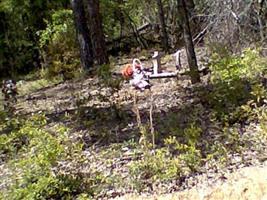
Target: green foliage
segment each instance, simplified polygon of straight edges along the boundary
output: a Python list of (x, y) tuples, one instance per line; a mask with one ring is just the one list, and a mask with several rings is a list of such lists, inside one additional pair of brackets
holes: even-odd
[(74, 30), (72, 16), (72, 11), (70, 10), (58, 10), (53, 13), (51, 17), (51, 22), (46, 21), (47, 25), (46, 30), (44, 30), (39, 33), (40, 35), (40, 41), (39, 39), (40, 47), (42, 48), (49, 43), (54, 43), (59, 44), (57, 43), (63, 42), (63, 38), (61, 34), (66, 34), (63, 36), (70, 36), (74, 33), (72, 33)]
[(20, 95), (24, 95), (29, 94), (36, 91), (40, 90), (40, 89), (48, 87), (56, 84), (63, 80), (59, 79), (61, 78), (56, 78), (52, 79), (41, 79), (30, 81), (21, 81), (17, 83), (18, 90)]
[(213, 54), (211, 63), (210, 64), (212, 71), (212, 80), (211, 78), (212, 83), (215, 83), (219, 81), (226, 83), (231, 84), (231, 82), (235, 80), (246, 79), (252, 80), (262, 74), (266, 69), (266, 65), (263, 60), (260, 56), (258, 50), (246, 49), (241, 56), (235, 55), (226, 55), (229, 53), (217, 53)]
[(167, 181), (165, 180), (170, 180), (176, 177), (179, 177), (180, 173), (180, 162), (179, 158), (171, 158), (168, 152), (165, 148), (161, 148), (163, 149), (158, 149), (153, 153), (148, 152), (145, 154), (143, 159), (139, 161), (133, 162), (130, 167), (130, 173), (134, 187), (141, 191), (144, 186), (144, 184), (151, 183), (152, 183), (158, 180)]
[(0, 134), (11, 134), (9, 133), (13, 130), (18, 131), (21, 126), (24, 120), (23, 118), (19, 119), (15, 117), (10, 116), (10, 113), (9, 113), (5, 111), (0, 111)]
[(266, 89), (263, 84), (259, 83), (255, 83), (257, 84), (252, 85), (251, 92), (252, 98), (256, 104), (260, 104), (262, 103), (265, 98), (266, 100), (267, 94), (267, 93)]
[(115, 77), (111, 74), (113, 73), (112, 66), (108, 64), (106, 64), (97, 68), (97, 76), (99, 77), (100, 83), (101, 85), (102, 83), (104, 87), (107, 87), (113, 90), (113, 92), (117, 92), (121, 87), (121, 84), (123, 80), (122, 77)]
[(200, 150), (197, 149), (197, 144), (201, 143), (200, 142), (200, 137), (202, 130), (195, 124), (190, 124), (183, 132), (184, 139), (185, 139), (183, 143), (176, 138), (175, 136), (171, 136), (167, 138), (164, 140), (164, 144), (168, 147), (168, 151), (174, 155), (179, 155), (179, 158), (184, 165), (183, 167), (187, 168), (187, 167), (192, 171), (194, 171), (200, 164), (201, 159)]
[(39, 36), (40, 34), (39, 44), (44, 62), (43, 72), (41, 74), (43, 77), (48, 78), (54, 77), (60, 75), (65, 79), (70, 79), (76, 77), (81, 71), (79, 57), (79, 53), (76, 42), (75, 30), (74, 25), (73, 18), (71, 10), (63, 9), (54, 12), (51, 17), (51, 22), (46, 21), (47, 25), (46, 29), (38, 32)]
[(230, 55), (225, 51), (221, 52), (221, 54), (215, 53), (212, 57), (212, 61), (210, 62), (210, 66), (212, 70), (211, 79), (211, 84), (213, 84), (213, 89), (212, 93), (207, 93), (206, 99), (213, 107), (216, 112), (218, 117), (228, 120), (229, 113), (234, 112), (236, 108), (242, 105), (251, 99), (256, 99), (254, 100), (259, 101), (266, 96), (265, 88), (263, 88), (260, 82), (266, 71), (267, 66), (263, 58), (261, 58), (257, 50), (246, 49), (241, 56)]
[(25, 74), (39, 66), (39, 52), (38, 41), (39, 37), (37, 34), (37, 32), (45, 28), (45, 20), (48, 20), (50, 17), (51, 10), (58, 9), (68, 2), (65, 0), (56, 1), (40, 0), (33, 1), (29, 0), (19, 1), (21, 0), (2, 0), (0, 3), (0, 27), (1, 31), (0, 36), (0, 68), (1, 76), (10, 76), (19, 73)]
[(100, 7), (101, 9), (101, 13), (105, 13), (106, 14), (102, 14), (103, 18), (104, 31), (110, 39), (116, 38), (122, 35), (119, 34), (124, 34), (132, 30), (130, 23), (133, 23), (129, 20), (131, 19), (136, 24), (141, 25), (142, 21), (141, 22), (142, 11), (141, 13), (141, 8), (144, 2), (132, 0), (124, 2), (122, 1), (116, 1), (102, 0), (100, 1), (101, 5)]
[(78, 176), (72, 176), (75, 174), (63, 174), (58, 172), (57, 165), (58, 161), (63, 161), (68, 159), (68, 155), (76, 156), (76, 162), (80, 162), (81, 157), (80, 154), (81, 146), (72, 144), (69, 140), (68, 137), (67, 129), (59, 126), (53, 134), (45, 131), (46, 119), (43, 115), (34, 115), (29, 119), (22, 123), (21, 127), (17, 130), (13, 130), (10, 134), (2, 134), (0, 137), (0, 147), (1, 155), (6, 154), (9, 158), (8, 166), (12, 171), (11, 182), (6, 191), (2, 194), (5, 199), (59, 199), (71, 199), (73, 195), (79, 194), (82, 189), (81, 186), (84, 180)]
[(132, 177), (132, 181), (136, 188), (141, 189), (147, 182), (152, 183), (156, 181), (167, 181), (178, 178), (191, 172), (196, 170), (200, 166), (201, 162), (201, 157), (200, 150), (197, 149), (197, 144), (201, 141), (199, 141), (201, 129), (194, 124), (192, 124), (187, 128), (185, 129), (183, 133), (185, 137), (185, 143), (180, 142), (175, 136), (170, 136), (164, 140), (164, 147), (155, 150), (151, 152), (147, 149), (145, 149), (144, 155), (143, 159), (132, 163), (130, 167), (130, 173)]
[(260, 129), (262, 130), (260, 130), (262, 139), (267, 139), (267, 113), (265, 109), (263, 109), (263, 110), (260, 114)]
[[(0, 22), (2, 24), (1, 33), (1, 48), (0, 48), (2, 52), (0, 70), (2, 75), (7, 75), (6, 72), (13, 73), (17, 70), (22, 70), (23, 67), (27, 67), (32, 66), (33, 62), (34, 52), (34, 43), (29, 39), (30, 35), (29, 31), (32, 27), (30, 23), (27, 19), (27, 17), (22, 18), (23, 15), (27, 15), (27, 8), (24, 3), (20, 3), (20, 6), (18, 6), (19, 2), (17, 1), (11, 1), (5, 0), (0, 2), (0, 12), (2, 15)], [(26, 27), (23, 25), (28, 22), (29, 22), (28, 26)]]
[(153, 135), (152, 137), (150, 129), (148, 125), (145, 125), (141, 124), (139, 128), (140, 136), (139, 143), (142, 147), (142, 148), (146, 150), (154, 148), (153, 145)]
[(189, 127), (185, 129), (183, 134), (187, 142), (187, 144), (192, 145), (190, 146), (195, 146), (195, 145), (198, 141), (202, 131), (200, 127), (196, 126), (197, 125), (193, 123), (192, 125), (191, 123)]
[(77, 200), (89, 200), (92, 198), (88, 198), (90, 197), (85, 193), (80, 194), (77, 198)]

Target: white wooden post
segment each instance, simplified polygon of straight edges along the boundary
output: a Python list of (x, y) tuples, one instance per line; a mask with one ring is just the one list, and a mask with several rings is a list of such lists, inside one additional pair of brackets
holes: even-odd
[(178, 50), (177, 52), (173, 54), (175, 58), (175, 66), (177, 70), (180, 70), (182, 66), (181, 63), (181, 50)]
[(155, 51), (153, 57), (152, 55), (153, 69), (153, 74), (156, 75), (161, 72), (161, 59), (158, 51)]
[(177, 77), (178, 71), (177, 69), (175, 72), (162, 72), (161, 65), (161, 58), (158, 51), (155, 51), (153, 57), (152, 55), (153, 69), (153, 73), (149, 75), (149, 78), (153, 79), (154, 78), (166, 78)]

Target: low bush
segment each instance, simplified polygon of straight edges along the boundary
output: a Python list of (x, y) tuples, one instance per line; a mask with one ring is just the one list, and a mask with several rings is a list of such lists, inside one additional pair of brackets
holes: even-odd
[(51, 17), (52, 18), (51, 22), (47, 22), (47, 28), (44, 30), (39, 32), (40, 37), (39, 44), (43, 60), (43, 66), (41, 74), (42, 78), (52, 78), (56, 76), (61, 76), (64, 80), (73, 78), (79, 75), (82, 70), (80, 66), (78, 46), (75, 39), (75, 31), (72, 13), (72, 11), (67, 9), (63, 9), (54, 12)]
[(84, 160), (81, 153), (82, 145), (71, 142), (68, 138), (68, 133), (67, 129), (63, 127), (59, 127), (55, 129), (55, 132), (47, 132), (44, 128), (46, 124), (46, 119), (44, 115), (34, 115), (29, 119), (22, 122), (20, 127), (18, 130), (14, 129), (9, 133), (3, 134), (0, 135), (0, 150), (1, 154), (6, 156), (5, 162), (12, 175), (6, 177), (3, 182), (5, 186), (1, 193), (3, 199), (72, 199), (78, 195), (86, 192), (90, 195), (94, 194), (97, 173), (93, 173), (91, 177), (82, 176), (77, 169), (73, 169), (73, 171), (65, 172), (65, 166), (60, 166), (59, 163), (75, 163), (80, 164)]
[(183, 176), (189, 173), (193, 172), (199, 167), (201, 163), (201, 159), (200, 150), (197, 149), (197, 144), (199, 140), (201, 129), (194, 124), (189, 125), (183, 132), (185, 139), (183, 143), (182, 141), (174, 136), (169, 137), (164, 140), (164, 147), (159, 148), (153, 151), (147, 149), (145, 150), (143, 159), (133, 162), (130, 167), (130, 172), (132, 179), (133, 184), (138, 190), (142, 190), (142, 186), (159, 181), (169, 181), (173, 179), (178, 179)]
[(224, 55), (215, 53), (212, 57), (210, 64), (210, 67), (212, 71), (211, 76), (212, 91), (206, 91), (206, 100), (212, 107), (217, 114), (217, 117), (224, 120), (228, 120), (230, 113), (234, 112), (239, 107), (247, 103), (248, 101), (253, 100), (260, 102), (266, 95), (266, 86), (263, 87), (262, 82), (265, 76), (267, 68), (266, 64), (265, 59), (260, 56), (257, 50), (246, 49), (242, 55), (230, 55), (225, 53)]

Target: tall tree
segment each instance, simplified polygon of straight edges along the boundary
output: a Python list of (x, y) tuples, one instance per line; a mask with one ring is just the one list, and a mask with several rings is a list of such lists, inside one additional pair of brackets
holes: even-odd
[(163, 8), (162, 0), (157, 0), (157, 4), (159, 17), (161, 26), (162, 34), (162, 44), (164, 48), (165, 51), (168, 51), (169, 47), (168, 40), (168, 35), (167, 33), (165, 20)]
[(89, 30), (91, 34), (91, 38), (94, 58), (99, 65), (103, 64), (108, 63), (108, 58), (105, 41), (103, 30), (101, 17), (99, 7), (99, 0), (85, 0), (83, 1), (87, 4), (86, 8), (87, 7), (89, 19), (88, 18), (89, 24)]
[(7, 61), (8, 61), (7, 58), (8, 57), (7, 54), (8, 54), (6, 48), (7, 50), (7, 47), (5, 39), (5, 32), (6, 32), (5, 28), (6, 24), (6, 20), (5, 13), (0, 11), (0, 43), (0, 75), (1, 73), (0, 78), (8, 75), (6, 74), (8, 70), (6, 69)]
[(185, 2), (187, 10), (191, 11), (190, 12), (191, 15), (191, 12), (195, 9), (195, 5), (194, 0), (188, 0)]
[(83, 0), (72, 0), (71, 2), (73, 11), (75, 24), (77, 33), (77, 36), (80, 48), (80, 54), (81, 64), (84, 69), (88, 69), (93, 66), (93, 57), (92, 44), (90, 36), (90, 33), (87, 25), (87, 21), (84, 8)]
[(185, 45), (188, 62), (190, 69), (190, 73), (191, 81), (193, 84), (199, 82), (200, 82), (200, 74), (199, 76), (197, 61), (194, 46), (192, 39), (192, 36), (190, 28), (187, 10), (185, 2), (185, 0), (177, 0), (178, 6), (179, 19), (179, 23), (183, 30), (183, 34)]

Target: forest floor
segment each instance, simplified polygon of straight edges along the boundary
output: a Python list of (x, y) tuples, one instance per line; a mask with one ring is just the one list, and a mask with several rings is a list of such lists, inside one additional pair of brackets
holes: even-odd
[(120, 200), (223, 200), (235, 200), (239, 199), (241, 200), (245, 199), (250, 200), (263, 200), (267, 199), (267, 162), (263, 166), (253, 167), (247, 167), (240, 169), (235, 172), (230, 173), (225, 176), (223, 182), (222, 180), (218, 180), (212, 184), (208, 185), (208, 184), (204, 182), (190, 189), (185, 190), (180, 192), (174, 192), (170, 194), (158, 195), (143, 196), (131, 195), (127, 195), (115, 199)]
[[(267, 179), (266, 174), (267, 142), (257, 133), (261, 132), (259, 121), (255, 120), (248, 120), (233, 122), (228, 129), (237, 131), (228, 135), (224, 132), (225, 124), (218, 120), (213, 120), (213, 109), (208, 103), (204, 92), (210, 90), (208, 83), (209, 75), (203, 75), (201, 84), (191, 85), (188, 76), (184, 75), (177, 78), (161, 79), (152, 80), (152, 91), (136, 92), (125, 80), (120, 89), (105, 86), (102, 79), (91, 77), (85, 77), (79, 80), (69, 81), (45, 87), (19, 96), (16, 111), (18, 115), (29, 116), (33, 114), (44, 113), (48, 119), (47, 130), (52, 131), (59, 125), (65, 125), (70, 131), (70, 136), (73, 141), (83, 141), (83, 153), (87, 160), (88, 167), (85, 163), (82, 168), (77, 169), (74, 162), (57, 167), (67, 170), (77, 170), (83, 174), (90, 174), (87, 170), (98, 170), (104, 175), (105, 184), (95, 197), (99, 199), (108, 199), (118, 197), (124, 199), (267, 199)], [(184, 130), (190, 130), (194, 134), (194, 130), (200, 128), (201, 134), (197, 148), (201, 149), (202, 159), (194, 169), (186, 167), (179, 178), (173, 178), (165, 177), (166, 173), (170, 173), (166, 167), (162, 167), (165, 163), (157, 163), (152, 157), (160, 158), (160, 152), (152, 149), (139, 138), (150, 138), (146, 140), (151, 142), (149, 127), (144, 134), (138, 127), (136, 119), (136, 106), (137, 106), (140, 114), (142, 127), (150, 126), (150, 114), (152, 114), (155, 137), (156, 149), (163, 149), (165, 142), (170, 136), (183, 137)], [(163, 67), (172, 70), (174, 65), (171, 55), (163, 57)], [(151, 166), (146, 162), (142, 167), (142, 161), (146, 160), (146, 155), (149, 162), (155, 162), (156, 174), (161, 178), (148, 174)], [(131, 63), (131, 58), (115, 61), (116, 65), (115, 71), (119, 72), (124, 63)], [(20, 81), (17, 86), (31, 88), (33, 83), (29, 81)], [(205, 49), (197, 49), (198, 56), (204, 58)], [(128, 196), (129, 193), (148, 195), (145, 197)], [(145, 67), (151, 65), (150, 61), (144, 60)], [(134, 95), (137, 99), (137, 105), (134, 107)], [(165, 195), (177, 191), (183, 191), (176, 194)], [(184, 67), (186, 62), (183, 55), (182, 63)], [(210, 149), (216, 144), (216, 152)], [(151, 97), (153, 104), (153, 109), (151, 113)], [(195, 140), (193, 134), (188, 140)], [(205, 65), (204, 61), (200, 61), (200, 66)], [(155, 194), (166, 194), (162, 196), (155, 196)], [(194, 158), (188, 162), (195, 162)], [(261, 109), (265, 109), (264, 104)]]

